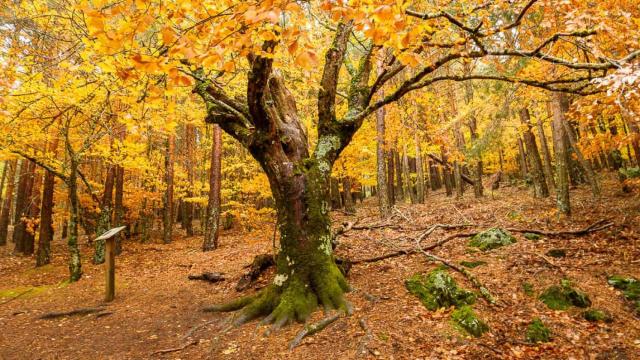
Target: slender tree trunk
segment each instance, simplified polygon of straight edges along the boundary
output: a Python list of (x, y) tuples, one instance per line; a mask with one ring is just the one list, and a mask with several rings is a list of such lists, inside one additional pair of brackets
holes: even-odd
[(222, 145), (221, 128), (217, 125), (213, 125), (213, 133), (211, 157), (210, 163), (209, 184), (210, 188), (209, 195), (207, 215), (207, 225), (203, 245), (203, 251), (209, 251), (215, 249), (219, 246), (218, 240), (219, 236), (219, 228), (221, 208), (221, 167)]
[(411, 177), (409, 162), (409, 160), (407, 152), (407, 148), (406, 143), (403, 147), (402, 161), (403, 175), (405, 190), (404, 189), (405, 194), (409, 193), (409, 197), (412, 204), (416, 204), (417, 202), (416, 196), (413, 183)]
[(173, 183), (174, 171), (173, 166), (174, 144), (174, 135), (170, 134), (166, 140), (165, 159), (165, 183), (166, 187), (163, 200), (163, 239), (164, 243), (170, 243), (172, 239), (174, 217), (173, 204)]
[[(50, 245), (53, 240), (54, 233), (53, 224), (54, 189), (55, 187), (55, 178), (54, 174), (48, 171), (45, 171), (44, 183), (42, 195), (39, 230), (37, 257), (36, 258), (36, 266), (39, 267), (50, 263)], [(50, 146), (49, 151), (55, 155), (58, 141), (56, 137)]]
[[(113, 206), (112, 200), (113, 198), (113, 191), (115, 178), (116, 166), (114, 165), (109, 165), (107, 171), (102, 199), (101, 200), (101, 209), (96, 230), (96, 234), (100, 236), (111, 228), (111, 222)], [(96, 240), (94, 243), (94, 249), (93, 264), (102, 264), (105, 260), (105, 240)]]
[(396, 203), (395, 188), (394, 183), (395, 185), (395, 170), (394, 157), (393, 150), (388, 150), (387, 153), (387, 169), (388, 175), (387, 179), (389, 204), (392, 206)]
[[(70, 171), (67, 183), (70, 208), (68, 227), (68, 236), (67, 243), (70, 254), (69, 262), (70, 280), (72, 282), (78, 281), (82, 276), (81, 255), (78, 246), (78, 226), (80, 206), (77, 191), (77, 177), (78, 161), (73, 154), (70, 154)], [(67, 145), (68, 149), (70, 146), (68, 143)]]
[(636, 121), (632, 117), (631, 113), (625, 104), (621, 105), (622, 111), (622, 115), (623, 119), (627, 126), (631, 135), (631, 146), (633, 150), (634, 155), (634, 159), (636, 166), (640, 167), (640, 127)]
[(0, 204), (4, 203), (2, 201), (4, 197), (3, 194), (4, 189), (7, 176), (8, 169), (10, 161), (6, 160), (4, 163), (2, 174), (0, 181)]
[(569, 192), (568, 154), (567, 150), (568, 144), (565, 143), (566, 136), (564, 134), (565, 111), (568, 107), (564, 93), (555, 92), (553, 95), (552, 107), (553, 111), (553, 129), (554, 147), (556, 167), (556, 183), (557, 207), (559, 212), (566, 215), (571, 215), (571, 210)]
[(344, 194), (344, 198), (345, 210), (349, 213), (355, 214), (356, 210), (355, 209), (354, 201), (351, 192), (351, 186), (352, 188), (351, 180), (349, 176), (343, 176), (342, 181), (343, 188)]
[(406, 195), (403, 186), (403, 175), (401, 158), (397, 148), (397, 142), (394, 146), (393, 153), (394, 162), (395, 166), (396, 182), (395, 190), (394, 194), (395, 202), (405, 202), (406, 199), (405, 196)]
[(380, 216), (384, 219), (390, 215), (390, 200), (387, 180), (385, 154), (385, 112), (384, 108), (381, 108), (375, 112), (376, 118), (376, 131), (377, 135), (376, 152), (376, 164), (378, 204)]
[[(445, 187), (446, 196), (451, 196), (453, 193), (453, 188), (451, 172), (449, 167), (444, 165), (441, 166), (443, 177), (442, 175)], [(443, 164), (448, 164), (448, 158), (446, 154), (443, 145), (441, 148), (441, 157)]]
[(531, 169), (532, 179), (534, 187), (534, 196), (543, 198), (549, 196), (549, 191), (544, 176), (543, 166), (533, 132), (531, 130), (532, 126), (530, 120), (530, 115), (527, 108), (522, 108), (520, 111), (520, 117), (521, 121), (525, 126), (525, 130), (523, 134), (525, 144), (526, 144), (527, 155)]
[(518, 140), (519, 160), (520, 170), (522, 179), (526, 179), (528, 174), (528, 170), (527, 166), (526, 155), (524, 148), (523, 142), (521, 137), (518, 134), (517, 142)]
[(16, 175), (18, 164), (17, 160), (12, 160), (7, 163), (8, 170), (9, 170), (6, 190), (0, 213), (0, 246), (5, 246), (7, 242), (8, 228), (10, 221), (11, 210), (13, 202), (13, 197), (16, 181)]
[(419, 203), (425, 203), (425, 190), (427, 189), (425, 186), (425, 179), (423, 167), (423, 162), (417, 129), (414, 129), (414, 140), (416, 156), (416, 167), (417, 181), (416, 179), (417, 201)]
[[(195, 136), (195, 126), (192, 124), (186, 124), (185, 137), (186, 159), (185, 164), (187, 172), (187, 178), (189, 185), (187, 192), (187, 197), (193, 197), (193, 190), (195, 174), (194, 154)], [(193, 236), (194, 234), (192, 222), (193, 222), (193, 203), (189, 201), (185, 201), (183, 205), (184, 207), (184, 216), (183, 223), (187, 236)]]
[(455, 186), (456, 194), (456, 198), (462, 198), (464, 193), (464, 185), (462, 179), (462, 170), (460, 165), (458, 161), (455, 161), (453, 165), (454, 177)]
[(538, 136), (540, 140), (543, 162), (543, 168), (546, 182), (549, 190), (555, 189), (555, 185), (552, 166), (551, 161), (551, 157), (546, 137), (543, 126), (543, 122), (539, 119), (536, 126), (537, 128)]
[(338, 179), (334, 177), (331, 177), (329, 181), (330, 181), (330, 199), (332, 207), (332, 209), (336, 210), (337, 209), (341, 209), (343, 206), (342, 197), (340, 193), (339, 187), (340, 185)]
[[(124, 168), (118, 164), (115, 169), (115, 185), (114, 208), (114, 226), (116, 227), (125, 225), (124, 220), (124, 206), (123, 202), (124, 198)], [(125, 236), (125, 232), (123, 231), (116, 235), (115, 244), (115, 251), (116, 255), (121, 254), (122, 250), (122, 243)]]

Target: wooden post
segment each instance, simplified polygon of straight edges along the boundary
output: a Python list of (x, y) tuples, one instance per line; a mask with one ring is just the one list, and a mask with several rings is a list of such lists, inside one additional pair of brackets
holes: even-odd
[(105, 240), (105, 255), (106, 277), (105, 298), (105, 302), (113, 301), (115, 297), (115, 256), (116, 244), (115, 242), (117, 234), (126, 228), (126, 226), (120, 226), (109, 230), (94, 240)]
[(105, 302), (109, 302), (113, 300), (115, 296), (115, 236), (106, 240), (105, 254), (106, 276)]

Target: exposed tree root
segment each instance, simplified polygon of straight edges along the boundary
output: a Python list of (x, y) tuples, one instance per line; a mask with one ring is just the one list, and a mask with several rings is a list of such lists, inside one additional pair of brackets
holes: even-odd
[(339, 312), (326, 317), (318, 322), (310, 325), (306, 325), (296, 336), (290, 343), (289, 349), (292, 350), (299, 345), (304, 338), (312, 335), (322, 330), (335, 321), (340, 317), (341, 313)]
[(305, 281), (298, 275), (292, 275), (281, 285), (272, 284), (254, 295), (246, 296), (224, 304), (204, 308), (203, 311), (212, 312), (224, 312), (240, 310), (232, 319), (228, 329), (239, 326), (254, 319), (265, 316), (260, 325), (272, 324), (271, 330), (276, 330), (294, 321), (304, 322), (320, 304), (325, 310), (336, 309), (351, 314), (351, 307), (344, 298), (343, 293), (350, 290), (345, 278), (334, 263), (323, 270), (310, 273)]
[(82, 308), (69, 311), (65, 312), (55, 312), (47, 313), (39, 317), (39, 319), (55, 319), (57, 318), (78, 315), (84, 315), (103, 312), (105, 309), (103, 306), (98, 308)]

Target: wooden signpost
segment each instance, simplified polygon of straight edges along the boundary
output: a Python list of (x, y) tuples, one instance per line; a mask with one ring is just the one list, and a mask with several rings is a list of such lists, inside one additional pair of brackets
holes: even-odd
[(105, 302), (109, 302), (113, 300), (115, 296), (115, 236), (127, 227), (125, 226), (122, 226), (114, 228), (107, 231), (94, 240), (96, 241), (105, 240), (105, 254), (106, 276)]

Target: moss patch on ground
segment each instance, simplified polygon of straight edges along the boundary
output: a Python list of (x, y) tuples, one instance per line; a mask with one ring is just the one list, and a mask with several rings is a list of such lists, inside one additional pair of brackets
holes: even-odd
[(425, 307), (430, 310), (434, 311), (440, 308), (447, 308), (453, 306), (457, 307), (474, 303), (476, 298), (474, 293), (458, 287), (454, 279), (450, 276), (446, 270), (440, 269), (436, 269), (426, 275), (417, 274), (405, 281), (405, 285), (409, 292), (418, 297)]
[(584, 308), (591, 306), (591, 302), (587, 294), (572, 287), (568, 280), (562, 280), (560, 285), (554, 285), (546, 289), (538, 298), (551, 309), (556, 310), (565, 310), (573, 306)]
[(475, 337), (480, 337), (484, 333), (488, 331), (489, 329), (488, 325), (478, 317), (470, 306), (465, 305), (455, 310), (451, 315), (451, 318), (454, 323), (456, 327), (462, 330), (466, 333)]
[(533, 233), (524, 233), (523, 236), (525, 239), (533, 241), (537, 241), (541, 239), (541, 235)]
[(551, 339), (551, 332), (539, 318), (535, 318), (529, 325), (527, 328), (525, 336), (526, 341), (533, 343), (540, 343), (549, 342)]
[(516, 242), (516, 240), (510, 233), (503, 229), (499, 228), (491, 228), (479, 233), (472, 237), (470, 243), (469, 241), (469, 246), (478, 248), (483, 251), (487, 251), (512, 244)]
[(640, 281), (634, 277), (617, 275), (613, 275), (608, 278), (608, 283), (618, 290), (622, 290), (625, 299), (633, 303), (636, 315), (640, 316)]
[(469, 268), (474, 268), (482, 265), (486, 265), (488, 263), (485, 261), (464, 261), (460, 262), (461, 265), (466, 267)]

